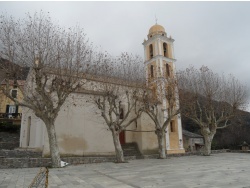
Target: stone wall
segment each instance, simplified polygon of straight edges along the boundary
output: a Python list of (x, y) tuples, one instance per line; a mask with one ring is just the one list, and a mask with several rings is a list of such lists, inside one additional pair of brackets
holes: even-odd
[(0, 150), (2, 149), (6, 149), (11, 150), (15, 148), (18, 148), (19, 146), (19, 137), (20, 139), (19, 134), (20, 134), (19, 132), (15, 133), (4, 132), (0, 132)]
[[(49, 158), (0, 158), (0, 169), (9, 168), (24, 168), (43, 167), (50, 167), (51, 165), (51, 159)], [(109, 162), (113, 162), (117, 159), (114, 156), (112, 157), (70, 157), (62, 158), (62, 161), (66, 162), (72, 165), (83, 164), (94, 163)], [(125, 160), (133, 160), (137, 158), (134, 156), (128, 156), (130, 157), (125, 157)]]
[(229, 150), (226, 152), (239, 153), (250, 153), (250, 150)]
[(3, 158), (40, 158), (42, 157), (42, 153), (41, 152), (37, 152), (28, 150), (20, 150), (14, 149), (16, 150), (9, 150), (4, 149), (0, 150), (0, 157)]
[[(23, 168), (44, 167), (50, 167), (51, 165), (51, 159), (49, 158), (32, 158), (28, 157), (24, 158), (20, 157), (21, 158), (9, 158), (1, 157), (0, 155), (0, 169), (7, 168)], [(101, 156), (97, 157), (62, 157), (62, 161), (69, 163), (71, 165), (85, 164), (92, 163), (110, 162), (114, 162), (116, 160), (115, 156), (107, 156), (99, 157)], [(146, 159), (154, 159), (158, 158), (158, 154), (153, 154), (155, 155), (145, 155), (137, 157), (135, 156), (129, 156), (125, 157), (125, 160)], [(172, 157), (177, 157), (195, 155), (201, 155), (201, 153), (199, 152), (188, 152), (190, 153), (176, 154), (169, 154), (168, 153), (167, 158)], [(213, 150), (212, 152), (213, 154), (217, 153), (228, 152), (228, 150)], [(236, 152), (240, 152), (242, 151), (238, 151)]]

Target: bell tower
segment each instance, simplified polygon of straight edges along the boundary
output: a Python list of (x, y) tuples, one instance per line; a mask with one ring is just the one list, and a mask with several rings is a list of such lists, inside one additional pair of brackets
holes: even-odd
[[(162, 110), (164, 121), (168, 116), (167, 109), (168, 111), (168, 105), (165, 97), (166, 87), (167, 89), (166, 81), (168, 77), (175, 76), (175, 64), (176, 60), (174, 56), (174, 40), (171, 36), (168, 37), (164, 27), (156, 23), (150, 28), (147, 36), (147, 40), (144, 40), (143, 44), (144, 48), (144, 57), (145, 61), (144, 63), (146, 72), (147, 86), (152, 89), (153, 93), (158, 100), (162, 103)], [(172, 119), (171, 124), (172, 125), (168, 125), (166, 132), (166, 147), (167, 153), (184, 153), (183, 144), (182, 132), (181, 119), (177, 116)]]

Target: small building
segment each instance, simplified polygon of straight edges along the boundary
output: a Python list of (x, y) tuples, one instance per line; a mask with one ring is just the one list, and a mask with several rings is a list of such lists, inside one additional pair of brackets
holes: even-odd
[(249, 144), (248, 143), (244, 141), (242, 145), (240, 145), (241, 150), (245, 151), (249, 150)]
[[(29, 72), (29, 68), (24, 68), (22, 69), (17, 65), (8, 61), (8, 60), (1, 58), (0, 59), (0, 86), (3, 87), (7, 87), (7, 83), (5, 79), (3, 78), (6, 78), (6, 75), (9, 75), (10, 79), (9, 84), (8, 82), (10, 89), (10, 94), (13, 98), (17, 98), (18, 100), (22, 100), (23, 96), (22, 92), (21, 92), (20, 88), (24, 88), (27, 76)], [(11, 122), (9, 123), (20, 125), (21, 123), (22, 109), (13, 101), (4, 94), (3, 91), (0, 91), (0, 121), (3, 122)], [(11, 75), (6, 71), (11, 68), (9, 67), (13, 67), (18, 70), (20, 70), (15, 73), (17, 75)], [(16, 86), (19, 85), (19, 87)]]
[(193, 133), (186, 130), (182, 130), (183, 136), (183, 143), (185, 151), (189, 152), (200, 151), (200, 150), (204, 145), (204, 141), (203, 136), (202, 136), (198, 134)]
[[(0, 121), (3, 122), (9, 122), (13, 124), (21, 125), (21, 123), (22, 109), (17, 105), (1, 91), (0, 92)], [(20, 89), (14, 86), (14, 82), (12, 80), (10, 83), (11, 90), (10, 88), (10, 93), (13, 98), (18, 98), (20, 101), (23, 97), (22, 92), (21, 93)], [(17, 80), (18, 86), (19, 84), (22, 88), (24, 86), (25, 82), (25, 80)], [(1, 85), (2, 87), (6, 87), (6, 82), (4, 81), (2, 81)]]

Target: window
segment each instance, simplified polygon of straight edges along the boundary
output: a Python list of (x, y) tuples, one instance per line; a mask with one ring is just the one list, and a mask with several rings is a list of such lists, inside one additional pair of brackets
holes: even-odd
[(122, 108), (120, 108), (120, 119), (124, 119), (124, 109)]
[(150, 59), (153, 58), (153, 45), (151, 44), (150, 43), (149, 48)]
[(16, 113), (16, 108), (17, 110), (16, 106), (17, 105), (9, 105), (9, 113)]
[(155, 77), (154, 76), (154, 66), (152, 64), (150, 68), (151, 72), (150, 71), (151, 75), (151, 78)]
[(168, 57), (168, 48), (167, 43), (163, 43), (163, 49), (165, 58), (166, 57)]
[(11, 91), (11, 95), (13, 98), (17, 98), (17, 89), (12, 89)]
[(170, 68), (168, 63), (166, 63), (166, 74), (169, 78), (170, 74)]
[(170, 125), (171, 132), (175, 132), (175, 130), (174, 121), (172, 121), (171, 120)]
[(18, 112), (18, 106), (16, 105), (6, 105), (6, 109), (7, 117), (10, 118), (16, 117)]

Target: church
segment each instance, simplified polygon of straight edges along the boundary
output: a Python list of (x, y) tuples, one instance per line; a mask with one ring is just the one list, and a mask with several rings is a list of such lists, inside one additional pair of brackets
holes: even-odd
[[(57, 138), (60, 154), (63, 156), (87, 156), (110, 155), (116, 155), (111, 132), (107, 129), (103, 118), (98, 113), (98, 108), (95, 104), (80, 102), (90, 100), (92, 93), (76, 92), (71, 94), (66, 104), (62, 106), (55, 123)], [(161, 79), (175, 73), (174, 41), (175, 40), (168, 36), (163, 26), (156, 24), (149, 29), (147, 40), (143, 41), (144, 51), (144, 60), (145, 74), (148, 87), (153, 90), (157, 90), (158, 85), (156, 85), (157, 79)], [(30, 108), (22, 108), (22, 115), (20, 137), (20, 148), (35, 149), (42, 152), (45, 157), (49, 155), (49, 143), (45, 125), (42, 120), (36, 117)], [(120, 141), (122, 145), (133, 143), (137, 145), (142, 154), (153, 154), (157, 153), (158, 149), (157, 137), (153, 130), (155, 129), (154, 123), (147, 114), (143, 113), (136, 123), (129, 125), (128, 129), (137, 131), (125, 131), (120, 134)], [(180, 117), (176, 116), (172, 120), (166, 131), (165, 141), (166, 154), (184, 153), (181, 121)], [(161, 119), (167, 116), (167, 103), (164, 97), (161, 102), (162, 107), (161, 114)], [(160, 87), (166, 88), (166, 85), (162, 84)], [(126, 111), (126, 103), (124, 108)]]

